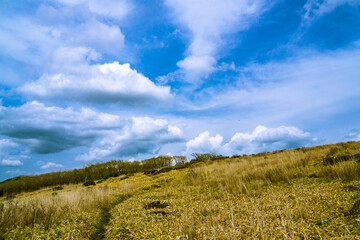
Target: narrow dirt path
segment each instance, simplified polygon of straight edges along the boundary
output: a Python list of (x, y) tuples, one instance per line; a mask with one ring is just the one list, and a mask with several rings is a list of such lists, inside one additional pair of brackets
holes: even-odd
[(111, 217), (111, 215), (110, 211), (117, 205), (121, 203), (132, 196), (133, 195), (127, 194), (129, 195), (124, 195), (122, 196), (117, 200), (113, 203), (112, 203), (110, 207), (104, 208), (102, 210), (100, 214), (100, 218), (96, 227), (96, 232), (88, 239), (95, 240), (104, 239), (105, 237), (105, 228), (109, 222)]

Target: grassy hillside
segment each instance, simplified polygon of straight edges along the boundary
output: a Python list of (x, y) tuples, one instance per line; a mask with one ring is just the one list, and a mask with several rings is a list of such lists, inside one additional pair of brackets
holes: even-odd
[(3, 239), (185, 239), (357, 239), (360, 235), (360, 205), (355, 204), (360, 198), (360, 164), (357, 156), (360, 152), (360, 142), (343, 143), (291, 150), (286, 150), (247, 156), (239, 156), (216, 160), (208, 160), (204, 159), (173, 168), (168, 168), (163, 173), (155, 174), (138, 172), (131, 176), (120, 175), (116, 177), (110, 177), (94, 186), (84, 187), (81, 183), (64, 185), (57, 190), (50, 187), (31, 192), (18, 193), (15, 198), (3, 197), (0, 202), (0, 231)]

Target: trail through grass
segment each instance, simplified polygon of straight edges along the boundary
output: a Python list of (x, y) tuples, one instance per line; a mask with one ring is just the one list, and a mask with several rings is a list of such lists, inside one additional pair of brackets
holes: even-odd
[(103, 208), (100, 214), (100, 218), (96, 226), (96, 232), (88, 239), (95, 240), (101, 239), (105, 238), (105, 228), (106, 226), (109, 222), (111, 217), (111, 213), (110, 212), (112, 208), (121, 203), (130, 197), (132, 196), (128, 194), (122, 196), (109, 207), (107, 207)]

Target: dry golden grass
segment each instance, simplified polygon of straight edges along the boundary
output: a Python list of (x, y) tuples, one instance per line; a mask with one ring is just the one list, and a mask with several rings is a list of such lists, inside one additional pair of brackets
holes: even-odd
[[(167, 184), (162, 184), (161, 188), (141, 192), (116, 207), (112, 211), (113, 218), (107, 228), (106, 239), (330, 239), (334, 238), (343, 239), (353, 239), (360, 234), (359, 217), (355, 218), (346, 216), (346, 212), (350, 209), (355, 200), (359, 198), (359, 194), (354, 192), (346, 192), (342, 189), (344, 185), (341, 181), (329, 182), (323, 182), (313, 178), (305, 178), (300, 180), (295, 180), (290, 183), (279, 183), (260, 188), (256, 192), (244, 194), (229, 193), (226, 188), (216, 190), (203, 185), (181, 186), (177, 180)], [(161, 211), (169, 213), (169, 215), (162, 215), (150, 214), (157, 209), (144, 210), (143, 205), (155, 200), (163, 202), (168, 202), (172, 205)], [(186, 176), (186, 172), (172, 173), (181, 179)], [(360, 187), (360, 182), (357, 180), (349, 183)]]
[[(348, 215), (353, 204), (360, 199), (360, 191), (345, 191), (343, 186), (350, 185), (360, 190), (360, 164), (354, 160), (338, 163), (334, 165), (324, 166), (321, 160), (328, 155), (352, 155), (360, 152), (360, 141), (343, 144), (321, 146), (308, 149), (290, 150), (201, 163), (196, 164), (187, 169), (176, 170), (153, 176), (148, 176), (140, 173), (122, 181), (117, 178), (111, 178), (102, 183), (90, 188), (79, 186), (67, 186), (56, 195), (49, 189), (23, 194), (13, 200), (0, 202), (0, 223), (4, 238), (9, 239), (88, 239), (94, 236), (99, 221), (107, 239), (360, 239), (360, 215)], [(166, 209), (143, 209), (144, 205), (155, 200), (171, 203)], [(125, 194), (129, 196), (126, 200), (116, 205), (112, 204)], [(151, 213), (154, 211), (163, 211), (158, 214)]]
[(60, 191), (53, 191), (50, 189), (40, 191), (37, 195), (33, 193), (25, 194), (19, 197), (13, 199), (0, 202), (0, 222), (1, 230), (10, 233), (5, 236), (10, 239), (23, 238), (31, 232), (36, 231), (36, 235), (47, 236), (62, 236), (66, 235), (68, 239), (78, 239), (87, 238), (95, 231), (95, 227), (100, 210), (109, 206), (116, 200), (118, 195), (129, 192), (139, 186), (133, 183), (126, 181), (120, 184), (115, 184), (110, 181), (108, 183), (104, 183), (94, 187), (85, 187), (77, 185), (69, 186)]
[[(274, 153), (243, 157), (213, 162), (202, 163), (192, 168), (169, 173), (163, 176), (173, 180), (166, 182), (162, 179), (161, 188), (139, 192), (123, 203), (115, 207), (112, 211), (113, 218), (108, 226), (106, 234), (108, 239), (334, 239), (354, 239), (360, 235), (360, 216), (346, 216), (349, 210), (356, 200), (360, 199), (360, 192), (344, 192), (343, 187), (347, 184), (351, 184), (360, 188), (359, 173), (359, 163), (354, 161), (342, 162), (333, 166), (323, 166), (322, 160), (329, 152), (336, 153), (354, 154), (360, 152), (359, 143), (354, 143), (342, 148), (336, 149), (329, 146), (318, 147), (313, 149), (281, 151)], [(171, 206), (162, 211), (169, 214), (151, 214), (156, 209), (148, 210), (143, 209), (144, 205), (155, 200), (169, 202)], [(156, 181), (155, 177), (149, 177), (149, 181)]]
[(290, 182), (292, 179), (307, 176), (311, 170), (309, 165), (316, 162), (315, 157), (310, 152), (304, 153), (300, 151), (290, 150), (273, 154), (269, 154), (262, 156), (252, 156), (242, 157), (238, 159), (230, 159), (227, 161), (219, 161), (210, 165), (204, 165), (191, 169), (185, 178), (187, 183), (191, 185), (197, 185), (199, 184), (206, 185), (215, 189), (223, 188), (230, 193), (245, 193), (249, 191), (256, 191), (262, 187), (272, 183), (283, 182)]
[[(185, 178), (188, 185), (194, 185), (202, 184), (216, 189), (223, 188), (230, 193), (246, 193), (249, 191), (256, 191), (260, 188), (273, 183), (282, 182), (288, 183), (293, 179), (304, 177), (320, 177), (332, 179), (340, 179), (346, 181), (356, 180), (360, 178), (360, 164), (354, 160), (327, 166), (323, 166), (322, 159), (328, 154), (339, 148), (325, 147), (318, 147), (305, 151), (301, 150), (290, 150), (252, 156), (247, 156), (236, 159), (229, 159), (226, 161), (218, 161), (210, 165), (204, 165), (191, 169)], [(343, 151), (348, 155), (354, 154), (360, 152), (360, 143), (354, 143)]]
[(344, 181), (348, 181), (360, 178), (360, 164), (353, 160), (352, 161), (342, 162), (338, 163), (334, 165), (326, 166), (322, 167), (320, 171), (319, 172), (319, 176), (320, 176), (332, 179), (336, 179), (338, 178)]

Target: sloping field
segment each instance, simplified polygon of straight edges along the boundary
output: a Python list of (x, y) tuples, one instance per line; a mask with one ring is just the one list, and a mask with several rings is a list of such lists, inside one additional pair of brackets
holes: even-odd
[(183, 239), (358, 239), (360, 235), (360, 165), (357, 154), (360, 154), (360, 141), (331, 145), (280, 151), (247, 156), (240, 156), (212, 161), (197, 162), (185, 168), (153, 175), (140, 173), (127, 177), (121, 176), (108, 179), (93, 186), (85, 187), (80, 184), (63, 186), (58, 190), (49, 188), (27, 193), (18, 194), (15, 198), (3, 197), (0, 203), (1, 215), (1, 234), (4, 239)]

